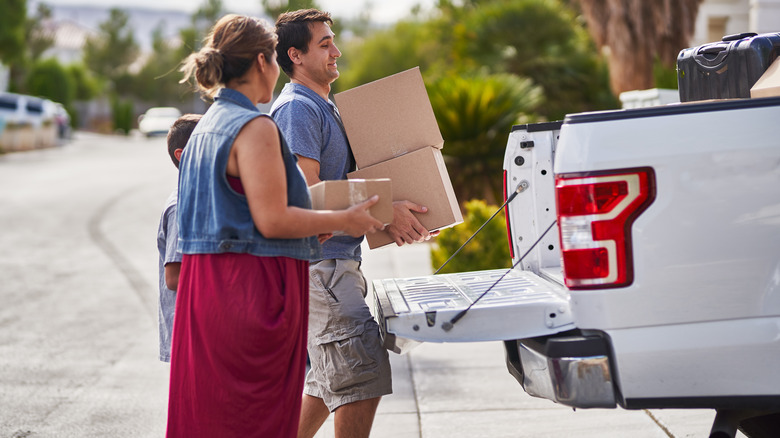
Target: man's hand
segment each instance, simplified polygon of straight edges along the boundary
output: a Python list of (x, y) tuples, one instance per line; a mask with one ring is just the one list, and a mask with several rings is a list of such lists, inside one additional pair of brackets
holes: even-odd
[(394, 215), (393, 222), (385, 228), (386, 230), (399, 246), (416, 242), (422, 242), (430, 239), (432, 235), (419, 221), (411, 212), (425, 213), (428, 211), (427, 207), (422, 206), (409, 201), (393, 201)]

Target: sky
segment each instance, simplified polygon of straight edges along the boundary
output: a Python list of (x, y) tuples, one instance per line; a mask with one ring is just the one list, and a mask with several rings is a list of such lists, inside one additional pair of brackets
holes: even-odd
[[(330, 12), (334, 17), (351, 18), (367, 6), (371, 5), (372, 11), (371, 17), (373, 22), (382, 24), (394, 22), (408, 15), (411, 8), (419, 3), (425, 10), (431, 8), (436, 0), (318, 0), (317, 2), (323, 10)], [(131, 4), (135, 7), (143, 7), (180, 10), (191, 13), (204, 2), (196, 0), (132, 0)], [(43, 3), (54, 5), (69, 5), (112, 6), (124, 7), (128, 6), (128, 0), (42, 0)], [(231, 12), (244, 13), (256, 12), (259, 8), (260, 0), (223, 0), (226, 9)]]

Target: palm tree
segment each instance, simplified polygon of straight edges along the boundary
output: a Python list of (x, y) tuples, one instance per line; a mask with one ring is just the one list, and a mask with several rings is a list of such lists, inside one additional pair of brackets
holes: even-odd
[(472, 77), (453, 75), (443, 77), (428, 85), (428, 93), (444, 142), (443, 153), (456, 196), (463, 202), (473, 198), (485, 199), (493, 205), (502, 198), (502, 186), (501, 173), (507, 138), (513, 124), (518, 123), (523, 117), (527, 118), (542, 101), (542, 90), (528, 79), (509, 74), (484, 75), (479, 74)]
[(599, 47), (605, 47), (608, 54), (611, 90), (617, 95), (624, 91), (653, 88), (654, 84), (653, 73), (653, 64), (656, 57), (665, 67), (674, 67), (679, 50), (688, 47), (701, 0), (578, 0), (586, 19), (590, 33)]

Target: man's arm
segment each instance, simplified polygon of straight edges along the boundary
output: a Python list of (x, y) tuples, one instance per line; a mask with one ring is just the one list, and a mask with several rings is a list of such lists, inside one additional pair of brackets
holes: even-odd
[(299, 155), (296, 154), (298, 160), (298, 164), (302, 171), (306, 180), (308, 186), (311, 186), (321, 181), (319, 177), (320, 164), (317, 160)]
[[(298, 164), (302, 171), (309, 187), (321, 181), (319, 178), (320, 163), (316, 160), (296, 154), (298, 160)], [(333, 234), (329, 233), (327, 234), (321, 234), (317, 236), (320, 244), (331, 238)]]

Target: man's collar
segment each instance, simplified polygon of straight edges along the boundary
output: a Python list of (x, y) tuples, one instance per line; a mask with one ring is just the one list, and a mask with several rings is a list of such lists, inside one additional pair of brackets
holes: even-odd
[(305, 85), (300, 83), (295, 82), (291, 82), (287, 85), (291, 85), (296, 92), (304, 94), (311, 99), (316, 101), (325, 102), (331, 104), (330, 99), (323, 99), (323, 97), (313, 90)]

